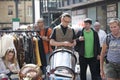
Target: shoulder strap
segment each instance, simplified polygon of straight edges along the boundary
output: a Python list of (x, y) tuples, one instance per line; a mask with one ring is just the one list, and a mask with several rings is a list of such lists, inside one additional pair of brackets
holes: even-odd
[(45, 36), (47, 36), (48, 28), (45, 28)]
[(106, 39), (106, 43), (109, 49), (109, 44), (111, 40), (111, 33), (107, 35)]
[[(45, 36), (47, 36), (48, 30), (50, 28), (45, 28)], [(50, 53), (49, 43), (48, 41), (48, 50)]]

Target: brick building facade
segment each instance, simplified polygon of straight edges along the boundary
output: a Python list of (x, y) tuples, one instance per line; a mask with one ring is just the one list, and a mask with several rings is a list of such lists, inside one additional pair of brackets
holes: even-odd
[[(16, 18), (16, 11), (15, 0), (0, 0), (0, 29), (7, 28), (5, 27), (11, 28), (12, 26), (12, 19), (15, 18)], [(20, 24), (31, 24), (32, 22), (32, 1), (30, 0), (19, 0), (18, 5), (18, 10), (17, 8), (18, 11), (18, 15), (17, 13), (19, 20), (20, 18)]]

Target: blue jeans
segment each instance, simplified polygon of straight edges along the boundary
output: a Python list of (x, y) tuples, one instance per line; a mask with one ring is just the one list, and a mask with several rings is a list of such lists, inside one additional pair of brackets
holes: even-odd
[(49, 65), (49, 61), (50, 53), (49, 53), (45, 55), (47, 56), (46, 57), (47, 65)]

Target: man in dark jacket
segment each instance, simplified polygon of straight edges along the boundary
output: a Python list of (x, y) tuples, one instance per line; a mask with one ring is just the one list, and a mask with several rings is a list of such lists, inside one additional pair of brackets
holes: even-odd
[(86, 73), (87, 67), (89, 64), (92, 79), (90, 80), (98, 80), (98, 77), (100, 73), (98, 72), (96, 68), (97, 68), (96, 66), (98, 61), (96, 60), (99, 60), (100, 46), (99, 42), (99, 38), (97, 32), (95, 31), (91, 28), (92, 22), (93, 21), (89, 18), (86, 18), (84, 21), (85, 26), (81, 32), (80, 30), (77, 34), (77, 40), (76, 38), (77, 45), (75, 46), (75, 50), (79, 53), (79, 57), (80, 69), (81, 67), (80, 72), (80, 76), (81, 80), (86, 80)]

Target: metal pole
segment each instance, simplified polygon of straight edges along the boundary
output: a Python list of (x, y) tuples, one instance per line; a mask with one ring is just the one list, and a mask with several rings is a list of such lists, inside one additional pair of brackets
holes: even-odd
[(24, 22), (26, 25), (26, 5), (25, 0), (24, 1)]
[(49, 0), (47, 0), (47, 4), (48, 14), (48, 26), (50, 26), (50, 25), (49, 22), (50, 24), (49, 20), (50, 22), (50, 17), (49, 6)]
[(35, 22), (35, 2), (36, 1), (32, 0), (32, 10), (33, 16), (32, 14), (33, 21), (33, 25)]
[(40, 18), (41, 16), (41, 0), (39, 0), (39, 4), (40, 10)]
[(18, 1), (20, 0), (14, 0), (15, 2), (15, 6), (16, 14), (16, 18), (18, 18)]
[(39, 5), (40, 3), (39, 7), (40, 5), (40, 17), (44, 17), (42, 16), (43, 6), (43, 0), (39, 0)]

